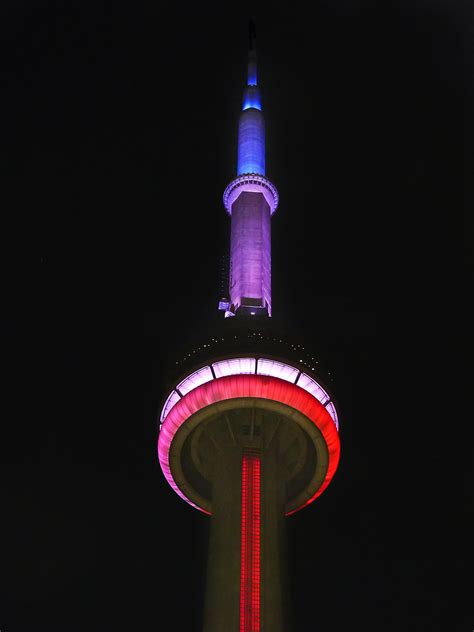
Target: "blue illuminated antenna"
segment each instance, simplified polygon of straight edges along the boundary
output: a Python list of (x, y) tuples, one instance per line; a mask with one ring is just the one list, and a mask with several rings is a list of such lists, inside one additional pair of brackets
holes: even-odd
[(249, 42), (248, 65), (248, 77), (247, 86), (257, 86), (257, 70), (256, 47), (256, 32), (255, 23), (251, 20), (249, 23)]
[(261, 104), (260, 92), (257, 86), (257, 60), (256, 37), (256, 30), (254, 22), (250, 20), (249, 25), (249, 39), (248, 60), (247, 85), (244, 92), (243, 105), (242, 109), (245, 110), (252, 108), (260, 110), (262, 109)]

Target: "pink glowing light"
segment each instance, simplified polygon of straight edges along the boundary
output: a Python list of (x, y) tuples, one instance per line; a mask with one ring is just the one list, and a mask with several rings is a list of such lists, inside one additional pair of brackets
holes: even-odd
[[(329, 403), (330, 397), (323, 387), (318, 384), (315, 380), (295, 367), (282, 362), (263, 358), (259, 358), (256, 365), (256, 359), (252, 357), (243, 357), (224, 360), (211, 364), (216, 378), (230, 375), (249, 374), (254, 374), (257, 365), (257, 374), (277, 377), (284, 380), (298, 385), (311, 394), (326, 407), (338, 430), (339, 424), (336, 408), (333, 403)], [(206, 366), (192, 374), (175, 387), (184, 395), (194, 388), (214, 379), (210, 366)], [(172, 393), (165, 402), (160, 418), (162, 423), (172, 408), (180, 399), (179, 395)]]
[(327, 445), (329, 458), (328, 467), (323, 483), (311, 498), (290, 513), (294, 513), (312, 502), (326, 489), (333, 477), (338, 465), (340, 453), (340, 442), (338, 432), (331, 416), (327, 409), (312, 395), (299, 386), (277, 377), (247, 374), (226, 376), (205, 383), (189, 392), (175, 404), (163, 422), (158, 441), (158, 453), (161, 467), (168, 482), (177, 494), (191, 505), (204, 512), (209, 513), (191, 501), (179, 488), (173, 478), (169, 462), (169, 452), (174, 437), (181, 426), (194, 413), (214, 403), (234, 398), (251, 397), (273, 400), (287, 405), (297, 410), (307, 417), (319, 428)]
[(242, 374), (255, 374), (255, 366), (256, 360), (252, 356), (247, 358), (236, 358), (217, 362), (212, 365), (217, 378), (229, 375)]
[(184, 395), (193, 389), (213, 379), (212, 371), (209, 366), (206, 366), (196, 371), (186, 378), (181, 382), (176, 387), (182, 395)]
[(335, 423), (337, 428), (339, 428), (337, 415), (336, 410), (334, 405), (331, 401), (330, 403), (325, 405), (325, 406)]
[(266, 375), (278, 377), (287, 381), (294, 383), (299, 373), (299, 369), (281, 362), (277, 361), (260, 358), (258, 361), (257, 373), (261, 375)]
[(323, 388), (313, 379), (306, 374), (302, 373), (298, 379), (297, 384), (302, 388), (310, 393), (324, 405), (329, 399), (329, 396)]
[(178, 400), (179, 402), (180, 396), (174, 389), (168, 397), (164, 405), (161, 413), (160, 420), (162, 422), (175, 404), (176, 404)]

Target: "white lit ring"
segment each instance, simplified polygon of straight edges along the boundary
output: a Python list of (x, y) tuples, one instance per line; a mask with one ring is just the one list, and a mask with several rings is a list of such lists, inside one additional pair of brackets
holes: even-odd
[(177, 384), (166, 400), (160, 415), (160, 422), (162, 423), (176, 403), (187, 393), (201, 385), (224, 376), (246, 374), (266, 375), (279, 378), (296, 385), (309, 393), (325, 407), (333, 420), (338, 431), (339, 423), (335, 406), (326, 390), (315, 380), (297, 367), (275, 360), (248, 356), (243, 357), (220, 360), (204, 366), (188, 375)]
[(230, 216), (231, 214), (232, 205), (242, 192), (257, 192), (263, 194), (271, 210), (271, 214), (275, 213), (279, 200), (279, 196), (276, 187), (268, 179), (261, 175), (257, 174), (244, 174), (233, 180), (226, 188), (223, 195), (223, 203)]

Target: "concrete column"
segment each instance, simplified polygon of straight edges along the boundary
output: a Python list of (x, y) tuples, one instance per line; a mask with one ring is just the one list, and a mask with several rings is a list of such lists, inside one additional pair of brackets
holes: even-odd
[(213, 479), (213, 514), (211, 520), (207, 575), (207, 582), (204, 615), (204, 632), (239, 632), (240, 594), (240, 536), (241, 506), (241, 470), (242, 452), (240, 446), (219, 448)]
[(284, 573), (286, 569), (285, 547), (285, 519), (284, 515), (286, 486), (279, 461), (277, 436), (275, 437), (265, 452), (262, 461), (262, 468), (261, 513), (262, 517), (261, 532), (261, 561), (262, 577), (261, 606), (262, 620), (261, 632), (288, 632), (288, 620), (287, 596), (284, 583)]
[[(240, 632), (240, 569), (241, 547), (242, 460), (243, 444), (224, 445), (220, 442), (217, 450), (213, 481), (211, 526), (208, 559), (206, 597), (204, 616), (204, 632)], [(261, 459), (261, 521), (260, 525), (261, 533), (260, 550), (261, 572), (260, 632), (289, 632), (287, 593), (284, 575), (286, 571), (285, 519), (284, 515), (286, 489), (284, 465), (281, 461), (279, 439), (279, 434), (274, 435), (267, 446), (267, 439), (273, 432), (273, 423), (267, 434), (262, 427), (260, 436), (251, 439), (245, 437), (244, 444), (255, 449), (260, 449)]]

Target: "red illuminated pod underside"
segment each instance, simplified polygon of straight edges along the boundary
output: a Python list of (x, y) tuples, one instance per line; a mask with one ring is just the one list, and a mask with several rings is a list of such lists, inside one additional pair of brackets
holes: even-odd
[(163, 423), (158, 442), (158, 453), (162, 470), (172, 488), (185, 500), (202, 511), (206, 511), (193, 503), (178, 486), (173, 478), (169, 461), (170, 448), (174, 437), (181, 426), (191, 415), (212, 404), (235, 398), (262, 398), (280, 402), (297, 410), (307, 417), (319, 428), (327, 444), (329, 460), (327, 472), (323, 483), (315, 493), (299, 507), (291, 511), (288, 515), (297, 511), (315, 500), (328, 486), (338, 466), (340, 451), (339, 435), (332, 419), (325, 407), (314, 397), (302, 388), (279, 378), (259, 375), (242, 374), (223, 377), (213, 380), (194, 389), (184, 396), (171, 410)]
[(240, 632), (260, 632), (260, 626), (260, 456), (255, 451), (247, 450), (243, 453), (242, 466), (242, 502), (241, 525), (241, 572), (240, 595)]

